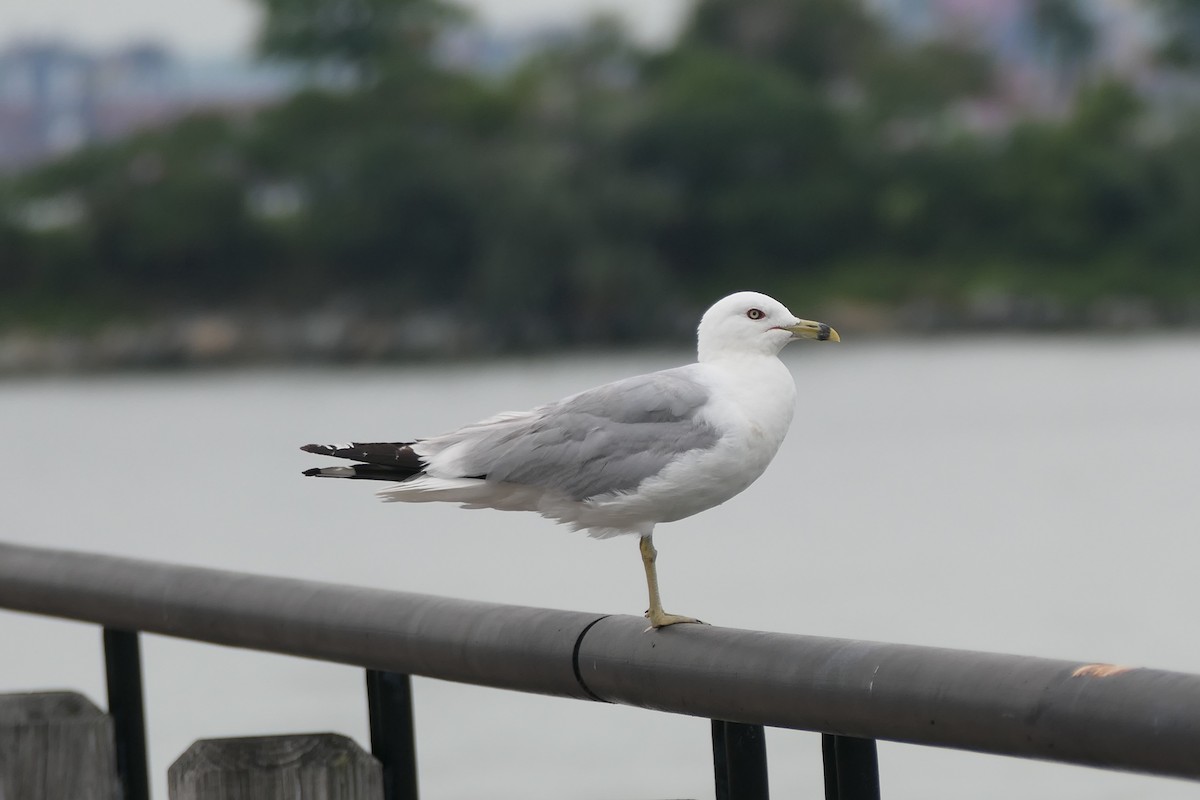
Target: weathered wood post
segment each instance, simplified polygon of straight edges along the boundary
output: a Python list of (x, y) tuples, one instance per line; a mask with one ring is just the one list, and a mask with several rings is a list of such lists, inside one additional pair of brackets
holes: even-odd
[(112, 720), (83, 695), (73, 692), (55, 692), (0, 695), (0, 800), (23, 800), (28, 797), (43, 800), (117, 800), (119, 794)]
[(349, 738), (335, 734), (301, 734), (285, 736), (198, 740), (169, 768), (168, 779), (170, 800), (383, 800), (383, 782), (381, 764)]

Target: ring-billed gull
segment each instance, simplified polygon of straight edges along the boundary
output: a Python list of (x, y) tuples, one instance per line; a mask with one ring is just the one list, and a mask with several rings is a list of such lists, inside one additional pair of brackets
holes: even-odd
[(776, 356), (787, 343), (796, 339), (840, 341), (838, 334), (826, 324), (799, 319), (778, 301), (756, 292), (741, 292), (719, 300), (702, 317), (697, 334), (698, 363), (612, 382), (527, 411), (500, 414), (438, 436), (405, 442), (304, 445), (307, 452), (359, 461), (353, 465), (309, 469), (304, 475), (396, 482), (379, 493), (384, 500), (404, 502), (449, 501), (471, 508), (533, 511), (599, 538), (636, 533), (647, 580), (650, 607), (646, 614), (652, 628), (699, 620), (664, 612), (660, 599), (652, 534), (656, 524), (680, 520), (725, 502), (757, 480), (776, 453), (792, 420), (796, 391), (790, 372)]

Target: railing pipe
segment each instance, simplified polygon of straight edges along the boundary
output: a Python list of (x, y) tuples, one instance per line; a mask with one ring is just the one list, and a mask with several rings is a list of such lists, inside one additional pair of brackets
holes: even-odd
[(0, 543), (0, 607), (85, 621), (123, 630), (137, 630), (218, 644), (356, 665), (374, 669), (537, 693), (582, 698), (586, 695), (575, 674), (571, 657), (580, 630), (604, 615), (512, 606), (160, 563), (104, 555), (52, 550)]
[(589, 698), (733, 722), (804, 729), (860, 738), (876, 738), (1200, 779), (1200, 676), (1048, 659), (685, 625), (644, 633), (644, 619), (500, 605), (0, 544), (0, 607), (81, 620), (123, 630), (136, 630), (351, 664), (374, 669), (568, 697)]
[(742, 722), (803, 729), (867, 739), (881, 739), (1187, 777), (1200, 779), (1200, 676), (1149, 669), (1135, 669), (993, 653), (694, 626), (666, 628), (657, 636), (638, 636), (637, 620), (612, 616), (594, 625), (579, 650), (580, 675), (592, 694), (610, 702)]

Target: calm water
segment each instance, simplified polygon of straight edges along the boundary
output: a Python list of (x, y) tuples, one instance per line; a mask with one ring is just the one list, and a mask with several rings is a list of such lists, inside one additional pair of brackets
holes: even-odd
[[(1200, 496), (1200, 338), (1110, 338), (794, 345), (787, 354), (802, 397), (792, 432), (769, 472), (745, 494), (706, 514), (659, 529), (660, 572), (667, 608), (729, 626), (1103, 661), (1200, 672), (1197, 512)], [(298, 471), (319, 461), (295, 449), (306, 442), (432, 434), (501, 409), (518, 409), (607, 380), (680, 362), (686, 355), (642, 355), (621, 358), (565, 359), (444, 368), (273, 372), (0, 383), (2, 535), (6, 540), (503, 602), (640, 614), (645, 590), (634, 539), (593, 541), (532, 515), (377, 503), (369, 485), (303, 480)], [(712, 797), (707, 721), (421, 680), (416, 684), (422, 790), (429, 799)], [(147, 637), (145, 655), (154, 783), (162, 799), (168, 764), (196, 738), (335, 729), (367, 742), (361, 672), (350, 668)], [(880, 748), (884, 790), (888, 798), (1191, 798), (1197, 789), (1179, 782), (883, 743)], [(0, 691), (71, 687), (103, 699), (99, 631), (87, 626), (0, 612)], [(819, 741), (814, 733), (769, 732), (773, 792), (780, 797), (821, 795)]]

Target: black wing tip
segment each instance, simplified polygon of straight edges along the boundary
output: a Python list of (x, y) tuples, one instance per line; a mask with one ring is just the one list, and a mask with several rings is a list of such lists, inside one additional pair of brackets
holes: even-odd
[(402, 481), (424, 471), (425, 461), (412, 451), (408, 442), (380, 443), (351, 443), (343, 444), (310, 444), (301, 446), (301, 451), (324, 456), (364, 462), (348, 466), (318, 467), (303, 472), (303, 476), (347, 478), (360, 478), (376, 480)]

